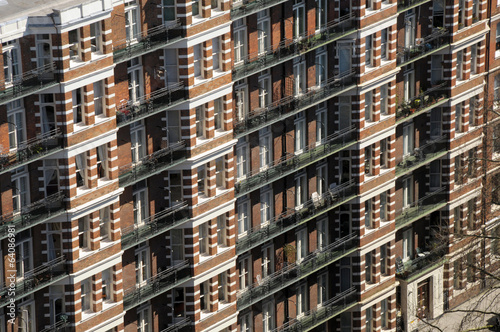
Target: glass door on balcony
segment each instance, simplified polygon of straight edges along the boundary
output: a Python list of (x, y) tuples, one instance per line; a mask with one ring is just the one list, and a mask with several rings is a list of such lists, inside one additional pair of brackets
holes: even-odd
[(403, 185), (403, 209), (409, 208), (410, 206), (413, 202), (413, 179), (410, 175), (410, 177), (405, 178), (402, 183)]
[(25, 230), (16, 236), (15, 248), (16, 266), (16, 272), (17, 278), (22, 280), (27, 272), (33, 269), (32, 247), (31, 240), (31, 234), (30, 230)]
[(339, 125), (338, 129), (340, 130), (348, 128), (351, 126), (352, 107), (351, 98), (350, 96), (339, 96)]
[[(37, 65), (40, 69), (42, 67), (47, 69), (51, 69), (53, 60), (52, 59), (52, 49), (51, 45), (50, 34), (37, 34), (36, 37), (37, 62)], [(43, 77), (46, 78), (53, 77), (53, 73), (49, 71), (43, 73)]]
[(17, 214), (21, 212), (23, 207), (25, 207), (30, 203), (29, 196), (29, 179), (27, 169), (24, 165), (23, 167), (18, 168), (11, 172), (11, 181), (13, 208), (13, 212)]
[(294, 96), (298, 96), (298, 95), (306, 93), (306, 65), (304, 59), (301, 57), (299, 57), (294, 59), (293, 72), (294, 77), (293, 78), (293, 90)]
[(411, 64), (405, 68), (404, 75), (404, 101), (407, 102), (411, 100), (415, 95), (415, 77), (413, 67), (413, 65)]
[(427, 317), (429, 308), (429, 282), (430, 281), (426, 280), (419, 283), (418, 282), (417, 289), (417, 316), (421, 319), (423, 319)]
[(304, 1), (301, 1), (295, 0), (296, 3), (293, 8), (293, 38), (296, 39), (302, 38), (304, 37), (305, 29), (305, 8)]
[(404, 126), (403, 129), (403, 156), (407, 156), (413, 153), (414, 147), (414, 129), (413, 122), (409, 124)]
[(54, 94), (40, 94), (40, 99), (41, 121), (41, 125), (42, 133), (48, 133), (56, 128), (56, 116), (54, 98)]
[(149, 248), (144, 246), (136, 250), (135, 257), (135, 261), (136, 283), (136, 287), (139, 287), (145, 285), (147, 280), (150, 275)]
[(433, 3), (433, 10), (432, 19), (433, 27), (437, 28), (438, 27), (444, 27), (444, 0), (434, 0)]
[(351, 261), (350, 257), (345, 257), (341, 259), (340, 264), (340, 291), (343, 292), (351, 288)]
[(179, 111), (173, 110), (175, 111), (167, 111), (166, 123), (167, 135), (167, 142), (166, 140), (167, 146), (168, 146), (174, 143), (181, 141), (180, 126), (180, 120)]
[(25, 122), (25, 111), (23, 105), (22, 99), (17, 100), (7, 104), (7, 116), (9, 139), (9, 146), (11, 150), (14, 150), (22, 147), (22, 143), (26, 141)]
[(237, 64), (245, 60), (247, 51), (246, 52), (247, 47), (246, 38), (246, 31), (245, 18), (241, 18), (233, 22), (233, 31), (234, 53), (234, 64)]
[(11, 41), (4, 43), (2, 43), (3, 53), (4, 80), (6, 86), (16, 82), (15, 81), (19, 79), (19, 75), (21, 74), (21, 64), (19, 54), (20, 49), (19, 48), (19, 44), (15, 41)]
[(164, 66), (165, 72), (164, 76), (165, 78), (165, 83), (167, 87), (172, 85), (178, 83), (179, 79), (178, 78), (178, 65), (177, 60), (178, 58), (176, 49), (164, 49), (164, 55), (165, 59), (164, 62), (165, 68)]
[(403, 240), (403, 261), (407, 261), (413, 258), (413, 232), (412, 228), (409, 229), (405, 230), (402, 235)]
[(308, 252), (308, 234), (307, 229), (300, 229), (296, 234), (296, 261), (299, 263), (307, 256)]
[(133, 197), (134, 222), (136, 228), (141, 226), (145, 223), (145, 219), (149, 216), (148, 210), (147, 191), (146, 187), (135, 191), (134, 190)]
[(45, 195), (46, 197), (59, 192), (59, 174), (58, 159), (45, 159), (44, 162), (44, 177)]
[(132, 163), (136, 163), (140, 162), (145, 155), (146, 150), (145, 147), (145, 129), (142, 120), (138, 121), (130, 124), (131, 147), (132, 159)]
[(270, 23), (269, 10), (267, 9), (261, 11), (257, 13), (257, 21), (258, 43), (258, 51), (259, 55), (264, 54), (268, 51), (270, 44)]
[(410, 48), (410, 47), (415, 45), (415, 34), (416, 20), (415, 15), (413, 11), (413, 9), (412, 9), (408, 11), (407, 11), (405, 15), (405, 46), (406, 48)]
[(351, 170), (352, 168), (350, 155), (350, 151), (342, 151), (341, 153), (340, 166), (340, 184), (345, 183), (351, 180)]
[(185, 260), (184, 252), (184, 230), (182, 229), (174, 229), (170, 231), (171, 251), (172, 266)]
[(338, 42), (337, 47), (338, 56), (339, 64), (339, 76), (341, 77), (347, 74), (351, 71), (352, 67), (352, 63), (353, 51), (354, 50), (353, 45), (351, 42)]
[(50, 261), (59, 257), (61, 257), (63, 252), (61, 223), (47, 223), (47, 238), (48, 256), (48, 260)]
[(127, 42), (132, 42), (137, 40), (140, 29), (139, 19), (138, 12), (138, 8), (137, 4), (135, 0), (126, 2), (125, 7), (125, 25)]
[(240, 80), (235, 83), (235, 88), (234, 88), (236, 100), (236, 109), (237, 121), (241, 121), (245, 119), (248, 113), (248, 107), (247, 103), (248, 97), (248, 87), (245, 80)]
[(170, 205), (171, 207), (182, 202), (183, 198), (182, 181), (181, 171), (169, 171), (169, 187), (168, 185), (169, 193), (169, 199)]
[(327, 20), (327, 5), (328, 1), (326, 0), (317, 0), (316, 3), (316, 30), (321, 30), (325, 28), (326, 28)]

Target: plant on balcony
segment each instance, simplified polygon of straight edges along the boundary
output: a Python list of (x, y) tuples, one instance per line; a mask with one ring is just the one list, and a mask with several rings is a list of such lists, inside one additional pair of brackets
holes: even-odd
[(419, 98), (415, 98), (417, 99), (413, 100), (412, 104), (412, 108), (414, 109), (419, 108), (421, 104), (421, 99)]
[(296, 258), (296, 247), (292, 245), (288, 244), (285, 244), (283, 247), (283, 251), (285, 262), (290, 264), (295, 262)]

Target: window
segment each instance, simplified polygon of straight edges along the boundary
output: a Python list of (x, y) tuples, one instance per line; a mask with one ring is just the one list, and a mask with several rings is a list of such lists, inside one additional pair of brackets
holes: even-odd
[(443, 77), (443, 56), (441, 55), (431, 55), (431, 83), (432, 85), (436, 85), (440, 83), (442, 81)]
[(406, 66), (403, 76), (404, 80), (404, 100), (406, 101), (410, 101), (415, 95), (415, 75), (412, 64)]
[(226, 219), (225, 215), (221, 215), (217, 217), (217, 244), (220, 246), (226, 246)]
[(294, 96), (297, 96), (306, 93), (306, 65), (304, 59), (301, 57), (299, 57), (294, 59), (293, 70), (293, 90)]
[(365, 213), (364, 218), (365, 216), (365, 228), (372, 228), (372, 204), (371, 200), (367, 200), (366, 202), (365, 200)]
[(340, 331), (343, 332), (352, 332), (352, 322), (351, 313), (347, 311), (343, 312), (342, 312), (340, 316)]
[(224, 166), (224, 157), (220, 157), (215, 160), (215, 166), (216, 166), (215, 170), (216, 180), (216, 184), (217, 188), (221, 188), (221, 189), (225, 188)]
[(138, 103), (143, 94), (142, 67), (140, 57), (129, 60), (127, 63), (128, 82), (129, 98), (129, 102)]
[(113, 291), (112, 282), (112, 273), (111, 269), (106, 269), (102, 271), (102, 300), (105, 301), (112, 301), (112, 295)]
[(220, 41), (220, 37), (217, 37), (212, 39), (212, 64), (213, 70), (217, 70), (222, 68), (220, 66), (221, 60), (221, 52)]
[[(55, 324), (61, 320), (61, 316), (65, 314), (64, 287), (65, 286), (50, 286), (50, 321), (51, 325)], [(5, 332), (4, 330), (0, 329), (0, 331)]]
[(96, 151), (97, 157), (96, 155), (97, 159), (96, 163), (97, 167), (98, 178), (107, 178), (107, 172), (108, 166), (107, 145), (105, 144), (97, 147)]
[(176, 17), (176, 1), (174, 0), (162, 0), (163, 6), (163, 20), (164, 22), (175, 21)]
[(262, 308), (263, 322), (263, 332), (268, 332), (273, 330), (274, 328), (274, 317), (275, 319), (274, 310), (274, 304), (271, 300), (270, 302), (266, 302), (264, 303)]
[(320, 306), (324, 304), (328, 299), (328, 275), (329, 274), (326, 273), (318, 275), (317, 282), (317, 302), (318, 306)]
[(54, 98), (54, 94), (40, 94), (40, 100), (41, 120), (42, 134), (46, 134), (56, 129), (56, 116)]
[(200, 255), (208, 255), (209, 253), (209, 240), (208, 227), (208, 223), (204, 223), (200, 225), (199, 226), (199, 251)]
[(388, 265), (387, 258), (388, 257), (387, 250), (387, 245), (385, 244), (381, 246), (380, 251), (380, 270), (382, 275), (388, 275), (388, 271), (387, 269)]
[(342, 293), (350, 288), (351, 288), (351, 260), (349, 257), (345, 257), (340, 260), (340, 289)]
[(380, 140), (380, 167), (383, 168), (387, 168), (388, 166), (388, 140), (387, 138)]
[(131, 147), (132, 161), (133, 163), (137, 163), (141, 161), (146, 154), (145, 137), (145, 129), (142, 120), (138, 121), (130, 124)]
[(406, 12), (405, 13), (404, 21), (405, 27), (405, 48), (409, 48), (415, 45), (415, 35), (416, 21), (415, 14), (413, 9), (411, 9)]
[(246, 177), (249, 170), (248, 142), (247, 144), (243, 137), (242, 139), (240, 139), (237, 146), (236, 147), (236, 163), (237, 173), (236, 177), (238, 181)]
[(90, 249), (90, 227), (88, 217), (82, 217), (78, 219), (78, 227), (79, 241), (79, 245), (80, 249)]
[(214, 130), (218, 131), (222, 131), (224, 130), (223, 123), (223, 110), (224, 112), (223, 106), (223, 102), (222, 98), (219, 98), (214, 101)]
[(459, 185), (463, 184), (462, 164), (462, 160), (461, 162), (462, 157), (459, 155), (455, 157), (455, 161), (454, 180), (457, 185)]
[(200, 14), (200, 0), (192, 0), (191, 5), (192, 3), (192, 15), (193, 17), (201, 15)]
[(102, 49), (101, 27), (101, 22), (98, 22), (90, 24), (90, 36), (91, 48), (91, 52), (100, 52)]
[(237, 64), (245, 60), (246, 56), (246, 29), (244, 17), (233, 22), (233, 31), (234, 53), (234, 63)]
[(262, 277), (263, 279), (273, 274), (274, 272), (274, 251), (273, 244), (262, 249), (262, 261), (261, 265), (262, 271)]
[(306, 146), (306, 124), (305, 113), (303, 112), (299, 112), (295, 117), (294, 125), (295, 129), (295, 154), (302, 153)]
[[(457, 52), (456, 65), (456, 77), (457, 81), (463, 80), (463, 51), (459, 51)], [(461, 1), (463, 0), (459, 0)]]
[(241, 259), (239, 263), (239, 285), (240, 289), (245, 289), (251, 285), (252, 277), (251, 269), (252, 265), (251, 257), (247, 257), (242, 259)]
[(174, 318), (180, 318), (185, 317), (185, 292), (184, 288), (174, 288), (173, 293), (173, 310)]
[(407, 208), (411, 207), (410, 206), (413, 202), (413, 179), (410, 177), (403, 179), (403, 209)]
[(69, 49), (70, 53), (70, 60), (76, 61), (77, 60), (81, 60), (81, 54), (79, 37), (80, 33), (79, 34), (79, 29), (75, 29), (68, 32)]
[(368, 175), (372, 175), (373, 168), (372, 165), (372, 148), (371, 146), (367, 146), (364, 150), (365, 169), (365, 174)]
[[(326, 83), (328, 78), (327, 72), (328, 74), (327, 67), (327, 53), (326, 48), (322, 47), (317, 50), (317, 54), (315, 60), (316, 85), (319, 86), (324, 86)], [(324, 0), (319, 0), (322, 1), (326, 1)]]
[[(497, 108), (499, 107), (500, 103), (500, 75), (496, 75), (494, 81), (494, 107)], [(500, 27), (500, 24), (499, 25)]]
[(471, 46), (471, 62), (470, 66), (471, 66), (470, 70), (471, 74), (477, 74), (477, 56), (478, 58), (477, 49), (477, 45), (475, 44)]
[(140, 31), (139, 16), (138, 14), (139, 12), (138, 6), (135, 0), (125, 3), (125, 25), (127, 42), (132, 42), (136, 40), (139, 36)]
[(46, 159), (44, 162), (44, 176), (45, 196), (49, 196), (55, 194), (59, 192), (59, 171), (58, 160), (54, 159), (50, 160)]
[(103, 81), (93, 82), (94, 105), (94, 112), (96, 116), (103, 115), (104, 113), (104, 96)]
[(322, 143), (326, 140), (327, 134), (327, 111), (326, 107), (324, 108), (319, 108), (319, 107), (323, 107), (326, 105), (323, 103), (319, 105), (318, 105), (318, 109), (316, 112), (316, 140), (317, 144), (321, 144)]
[(145, 285), (149, 276), (149, 251), (147, 247), (136, 250), (135, 256), (135, 262), (136, 282), (136, 286), (141, 286)]
[(441, 185), (441, 161), (439, 160), (435, 160), (430, 163), (430, 188), (439, 188)]
[(31, 246), (31, 234), (30, 230), (26, 230), (16, 235), (15, 247), (16, 265), (16, 274), (17, 278), (22, 280), (25, 276), (27, 272), (33, 270), (33, 264), (31, 255), (32, 251)]
[(365, 313), (366, 317), (366, 321), (365, 323), (366, 327), (365, 328), (365, 332), (372, 332), (373, 330), (373, 312), (372, 307), (367, 307)]
[(182, 179), (181, 172), (179, 171), (169, 171), (169, 197), (170, 205), (171, 207), (176, 205), (183, 201), (182, 185)]
[(444, 27), (444, 1), (442, 0), (436, 0), (438, 1), (433, 1), (433, 8), (432, 19), (433, 27)]
[(387, 221), (387, 216), (388, 212), (387, 209), (388, 203), (387, 198), (387, 194), (386, 192), (382, 192), (380, 195), (380, 219), (382, 222)]
[(305, 7), (303, 2), (301, 1), (299, 4), (294, 6), (293, 9), (293, 38), (296, 39), (304, 37), (305, 29)]
[(259, 82), (258, 80), (259, 88), (259, 106), (260, 108), (264, 108), (270, 105), (272, 101), (271, 76), (267, 73), (269, 72), (264, 72), (264, 74), (260, 76), (259, 77)]
[(500, 226), (498, 226), (492, 230), (492, 236), (493, 238), (491, 242), (491, 246), (493, 254), (498, 256), (499, 254), (500, 256)]
[(373, 36), (369, 35), (365, 37), (365, 62), (366, 66), (372, 66), (372, 37)]
[(240, 332), (252, 332), (253, 330), (253, 328), (252, 313), (246, 313), (248, 314), (241, 315), (240, 324), (239, 322), (240, 328)]
[(327, 0), (316, 0), (316, 30), (321, 30), (325, 28), (326, 28), (327, 20)]
[(351, 73), (352, 69), (352, 60), (354, 56), (354, 47), (353, 43), (349, 42), (344, 42), (338, 41), (337, 53), (339, 64), (339, 77), (345, 76)]
[(202, 195), (207, 195), (206, 190), (206, 171), (205, 166), (201, 166), (197, 168), (197, 182), (198, 194), (204, 196)]
[(226, 302), (227, 300), (227, 271), (226, 273), (225, 271), (219, 274), (218, 275), (218, 298), (219, 302)]
[(455, 132), (457, 133), (461, 133), (462, 131), (462, 123), (463, 107), (462, 103), (460, 103), (455, 105)]
[(459, 0), (458, 3), (459, 4), (458, 11), (458, 15), (459, 29), (463, 28), (465, 24), (465, 0)]
[(387, 56), (389, 52), (388, 49), (388, 28), (386, 28), (381, 30), (381, 59), (384, 60), (388, 60), (388, 58)]
[(468, 167), (467, 174), (469, 178), (475, 178), (477, 175), (476, 165), (477, 155), (477, 148), (475, 147), (468, 151)]
[(259, 55), (264, 54), (269, 50), (270, 42), (270, 37), (269, 39), (270, 31), (270, 27), (269, 10), (267, 9), (257, 13), (257, 22), (258, 44), (258, 51)]
[(297, 310), (297, 317), (300, 317), (304, 315), (308, 310), (308, 289), (307, 284), (302, 284), (297, 287), (297, 304), (296, 302)]
[(414, 130), (413, 123), (404, 126), (403, 129), (403, 156), (407, 156), (413, 153), (414, 147)]
[(372, 283), (372, 253), (370, 252), (365, 254), (365, 279), (367, 283)]
[(316, 189), (318, 194), (321, 195), (325, 193), (328, 189), (328, 175), (327, 171), (328, 171), (327, 165), (322, 165), (317, 167), (316, 172)]
[(461, 284), (461, 264), (459, 259), (458, 259), (456, 260), (455, 260), (453, 265), (454, 267), (454, 277), (453, 275), (454, 287), (456, 289), (460, 289), (462, 288)]
[(470, 230), (474, 230), (475, 228), (475, 199), (470, 199), (467, 204), (467, 209), (468, 207), (467, 213), (468, 229)]
[(461, 217), (461, 208), (462, 207), (458, 206), (454, 208), (454, 214), (455, 228), (455, 232), (459, 234), (463, 234), (462, 229), (463, 227)]
[(170, 231), (171, 251), (171, 255), (174, 262), (184, 261), (184, 233), (183, 229), (174, 229)]
[(30, 202), (29, 195), (29, 178), (27, 170), (25, 166), (18, 168), (11, 172), (11, 184), (12, 192), (13, 208), (13, 212), (17, 214), (22, 211), (22, 208), (28, 206)]
[(197, 78), (202, 79), (203, 63), (202, 44), (198, 44), (193, 46), (194, 60), (193, 59), (194, 65), (194, 77)]
[(475, 97), (473, 97), (469, 99), (469, 127), (474, 126), (475, 126), (476, 114), (476, 110), (478, 102), (478, 99)]
[(380, 111), (382, 115), (388, 115), (388, 86), (389, 85), (385, 84), (380, 87)]
[(86, 154), (85, 152), (75, 156), (75, 160), (76, 170), (75, 172), (77, 181), (77, 187), (82, 187), (86, 186), (87, 174), (87, 168), (86, 170), (87, 162)]
[(24, 114), (24, 110), (23, 106), (22, 99), (17, 100), (7, 104), (7, 117), (9, 137), (9, 146), (11, 150), (22, 147), (26, 139), (25, 125)]
[(403, 231), (403, 261), (407, 261), (411, 259), (413, 255), (413, 232), (411, 228), (410, 229)]
[(235, 83), (235, 88), (234, 88), (236, 99), (236, 104), (237, 120), (240, 121), (244, 119), (245, 119), (248, 114), (248, 106), (246, 100), (247, 102), (248, 96), (248, 88), (246, 83), (245, 80), (240, 80)]
[(18, 44), (14, 41), (2, 43), (3, 56), (4, 70), (4, 76), (5, 84), (8, 85), (15, 83), (20, 79), (21, 69), (20, 55), (19, 53), (20, 49)]
[(260, 202), (260, 206), (261, 224), (264, 225), (268, 224), (271, 220), (273, 216), (273, 198), (272, 189), (268, 188), (268, 186), (261, 188)]
[(476, 263), (475, 251), (474, 251), (467, 253), (467, 282), (475, 282), (475, 267), (474, 267)]
[(441, 117), (442, 113), (442, 109), (440, 108), (433, 108), (430, 113), (430, 134), (431, 138), (437, 138), (441, 136), (442, 130), (442, 124), (441, 126), (442, 121)]
[(146, 219), (149, 215), (148, 203), (147, 192), (147, 188), (143, 180), (140, 183), (134, 186), (133, 197), (134, 222), (136, 226), (140, 226), (144, 224)]
[(295, 201), (296, 209), (300, 209), (307, 200), (308, 195), (307, 194), (308, 190), (307, 185), (307, 179), (305, 174), (304, 174), (295, 178)]
[(366, 0), (366, 4), (365, 7), (367, 10), (374, 9), (372, 8), (373, 2), (373, 0)]
[(349, 96), (340, 96), (338, 97), (339, 103), (339, 125), (338, 129), (341, 130), (346, 128), (350, 128), (352, 123), (351, 119), (352, 109), (351, 97)]
[(329, 243), (328, 234), (328, 220), (326, 219), (322, 219), (317, 222), (317, 229), (316, 227), (317, 235), (317, 245), (318, 249), (323, 249), (327, 247)]
[(106, 207), (104, 208), (99, 210), (99, 224), (101, 240), (105, 240), (109, 239), (110, 231), (110, 207)]
[[(165, 71), (164, 76), (166, 81), (165, 83), (167, 87), (171, 85), (175, 84), (179, 81), (178, 76), (178, 64), (177, 60), (178, 58), (176, 49), (164, 49), (164, 57), (165, 59), (164, 63), (165, 67), (164, 66)], [(170, 111), (166, 113), (172, 113)]]
[(372, 111), (373, 111), (372, 107), (373, 99), (373, 95), (371, 91), (367, 91), (366, 93), (365, 91), (365, 121), (372, 121)]
[(91, 278), (81, 281), (81, 304), (82, 312), (90, 311), (91, 309), (92, 296), (91, 289)]
[(296, 261), (300, 263), (307, 256), (308, 252), (308, 234), (307, 229), (303, 229), (296, 232)]
[(82, 94), (81, 87), (77, 89), (72, 91), (72, 99), (73, 119), (73, 123), (76, 124), (81, 124), (83, 121), (83, 111), (82, 98)]
[(250, 201), (246, 200), (238, 204), (238, 234), (241, 235), (245, 235), (250, 228), (250, 220), (249, 216), (250, 210), (249, 202)]
[(382, 329), (386, 329), (389, 327), (388, 322), (389, 324), (388, 311), (388, 299), (385, 299), (381, 301), (381, 324)]
[(259, 131), (259, 147), (260, 169), (261, 171), (266, 169), (271, 165), (273, 160), (272, 151), (273, 144), (272, 143), (272, 138), (269, 127), (265, 127)]
[(200, 307), (201, 311), (209, 311), (210, 309), (209, 303), (210, 301), (210, 291), (209, 293), (210, 286), (208, 281), (206, 281), (200, 284)]
[(63, 254), (63, 247), (62, 238), (61, 223), (57, 222), (53, 222), (51, 223), (47, 223), (47, 254), (48, 262), (62, 256)]
[(150, 314), (150, 310), (149, 306), (137, 310), (137, 331), (140, 332), (148, 332), (152, 331)]

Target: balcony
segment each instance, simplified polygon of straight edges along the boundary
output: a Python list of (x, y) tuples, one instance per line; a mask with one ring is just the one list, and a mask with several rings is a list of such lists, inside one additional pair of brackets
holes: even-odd
[(418, 277), (423, 275), (441, 265), (445, 262), (446, 258), (445, 256), (447, 252), (447, 245), (442, 245), (434, 249), (429, 252), (420, 253), (418, 257), (405, 263), (402, 262), (399, 257), (397, 260), (401, 263), (396, 264), (397, 268), (396, 272), (396, 276), (401, 279), (406, 280), (408, 283)]
[(400, 163), (396, 165), (396, 178), (407, 174), (417, 169), (423, 165), (428, 164), (433, 161), (442, 157), (447, 153), (447, 143), (446, 136), (442, 136), (438, 138), (429, 141), (425, 144), (418, 147), (414, 149), (414, 153), (404, 158)]
[[(22, 280), (17, 282), (14, 290), (11, 289), (6, 286), (0, 291), (0, 308), (10, 303), (10, 299), (13, 298), (17, 301), (24, 297), (52, 284), (66, 277), (67, 273), (65, 266), (66, 262), (64, 256), (61, 256), (34, 269), (24, 273)], [(13, 297), (8, 296), (8, 292), (13, 291), (16, 293)], [(9, 263), (11, 268), (15, 269), (15, 263)]]
[(113, 59), (115, 64), (120, 63), (165, 47), (183, 38), (184, 36), (184, 32), (181, 28), (181, 22), (178, 20), (168, 26), (162, 25), (146, 30), (148, 31), (141, 32), (126, 39), (118, 41), (113, 47)]
[(400, 13), (406, 11), (410, 9), (421, 5), (425, 3), (430, 2), (430, 0), (398, 0), (398, 13)]
[(305, 32), (293, 39), (287, 39), (283, 40), (277, 45), (272, 45), (265, 49), (255, 53), (249, 54), (239, 59), (238, 63), (233, 66), (232, 75), (233, 81), (237, 81), (254, 74), (262, 72), (262, 71), (306, 53), (337, 40), (352, 32), (356, 31), (355, 24), (355, 16), (350, 13), (339, 18), (329, 22), (316, 32), (312, 34)]
[(189, 318), (185, 318), (180, 321), (170, 324), (168, 325), (170, 326), (160, 332), (178, 332), (183, 331), (190, 332), (192, 331), (191, 326), (191, 319)]
[(442, 91), (446, 89), (446, 81), (421, 93), (417, 96), (410, 99), (411, 100), (405, 101), (399, 105), (396, 114), (396, 124), (400, 124), (411, 119), (412, 118), (429, 111), (433, 108), (438, 107), (444, 104), (449, 100), (447, 93), (448, 92)]
[(287, 208), (287, 211), (271, 219), (266, 226), (259, 225), (247, 231), (247, 235), (236, 240), (236, 250), (237, 254), (241, 254), (288, 231), (341, 205), (357, 196), (355, 192), (356, 188), (355, 182), (352, 180), (348, 182), (330, 189), (321, 195), (304, 203), (301, 209)]
[(447, 35), (448, 35), (448, 30), (444, 28), (434, 28), (433, 32), (429, 35), (424, 38), (416, 45), (408, 47), (398, 47), (397, 58), (397, 63), (399, 67), (404, 66), (409, 64), (422, 58), (439, 51), (449, 46)]
[(164, 148), (142, 158), (138, 162), (128, 164), (120, 167), (119, 172), (119, 183), (121, 187), (125, 187), (152, 176), (160, 173), (182, 162), (186, 159), (184, 151), (185, 145), (185, 141), (170, 144), (168, 147)]
[(117, 123), (118, 127), (126, 126), (132, 122), (137, 121), (166, 110), (180, 103), (185, 100), (186, 93), (185, 92), (183, 83), (179, 82), (157, 90), (141, 97), (134, 101), (126, 101), (120, 104), (117, 109)]
[[(52, 87), (58, 84), (59, 80), (58, 76), (54, 71), (55, 65), (54, 63), (50, 63), (43, 66), (25, 72), (17, 76), (13, 77), (12, 81), (10, 82), (11, 86), (5, 88), (4, 90), (0, 91), (0, 104), (4, 104), (13, 100), (28, 96), (37, 92), (38, 91)], [(0, 81), (0, 86), (5, 87), (6, 83), (4, 79), (3, 81)]]
[(60, 130), (57, 128), (44, 134), (39, 135), (34, 138), (28, 140), (20, 143), (15, 151), (4, 154), (0, 154), (0, 175), (6, 172), (25, 165), (32, 162), (49, 156), (50, 155), (63, 149), (63, 136)]
[(406, 207), (397, 211), (396, 212), (396, 230), (400, 229), (428, 215), (433, 212), (438, 210), (446, 206), (447, 202), (446, 196), (444, 195), (445, 191), (445, 187), (439, 189), (428, 194), (422, 198)]
[(70, 322), (68, 322), (68, 316), (64, 314), (60, 316), (63, 316), (67, 319), (65, 320), (60, 320), (56, 323), (49, 326), (50, 327), (45, 328), (39, 332), (57, 332), (62, 331), (66, 332), (67, 330), (70, 326)]
[(59, 192), (37, 201), (22, 207), (21, 211), (18, 213), (11, 213), (0, 216), (0, 240), (8, 237), (9, 232), (9, 228), (15, 228), (15, 232), (18, 233), (24, 230), (44, 222), (51, 218), (58, 216), (66, 212), (64, 202), (63, 204), (64, 195)]
[(187, 260), (179, 264), (172, 267), (170, 267), (148, 279), (142, 283), (127, 289), (124, 292), (124, 310), (126, 311), (147, 301), (161, 294), (178, 286), (191, 278), (191, 269)]
[(355, 232), (340, 239), (323, 248), (319, 249), (305, 257), (302, 261), (295, 263), (290, 263), (280, 270), (258, 282), (252, 285), (238, 294), (237, 307), (239, 311), (289, 286), (347, 255), (356, 250), (357, 247), (354, 242), (356, 236)]
[(321, 145), (317, 146), (315, 143), (305, 148), (301, 154), (288, 154), (289, 158), (285, 156), (274, 162), (266, 169), (262, 171), (258, 170), (248, 174), (247, 178), (235, 184), (236, 197), (240, 197), (262, 186), (293, 173), (298, 170), (323, 159), (348, 147), (355, 144), (355, 126), (344, 129), (329, 136), (322, 141)]
[(239, 138), (296, 114), (304, 110), (312, 107), (330, 98), (345, 92), (356, 86), (354, 74), (354, 70), (348, 71), (348, 73), (329, 79), (324, 86), (311, 88), (308, 92), (294, 97), (290, 96), (285, 97), (278, 101), (272, 103), (265, 108), (257, 109), (249, 113), (242, 119), (236, 121), (234, 129), (235, 137)]
[(122, 246), (122, 250), (128, 249), (144, 241), (170, 230), (188, 220), (188, 206), (186, 202), (183, 202), (159, 212), (154, 215), (147, 218), (142, 221), (141, 225), (133, 225), (122, 229), (122, 235), (121, 240)]
[(356, 289), (353, 287), (324, 302), (321, 306), (306, 312), (305, 312), (303, 316), (289, 321), (283, 325), (273, 330), (272, 332), (302, 332), (309, 331), (322, 324), (334, 317), (351, 308), (357, 304)]
[(252, 1), (244, 0), (235, 1), (233, 0), (231, 4), (231, 20), (235, 20), (255, 13), (277, 5), (285, 2), (288, 0), (256, 0)]

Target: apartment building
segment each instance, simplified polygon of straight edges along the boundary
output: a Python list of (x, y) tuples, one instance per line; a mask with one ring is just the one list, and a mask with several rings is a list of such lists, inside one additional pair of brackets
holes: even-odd
[[(0, 248), (3, 258), (0, 273), (4, 285), (0, 293), (0, 331), (215, 331), (414, 331), (423, 319), (435, 318), (486, 287), (485, 272), (500, 267), (500, 217), (499, 178), (500, 126), (497, 122), (500, 76), (500, 2), (472, 0), (368, 0), (364, 1), (290, 0), (231, 1), (227, 0), (107, 0), (40, 2), (13, 0), (0, 3), (0, 34), (4, 70), (0, 77)], [(9, 292), (13, 271), (16, 275), (15, 292)]]

